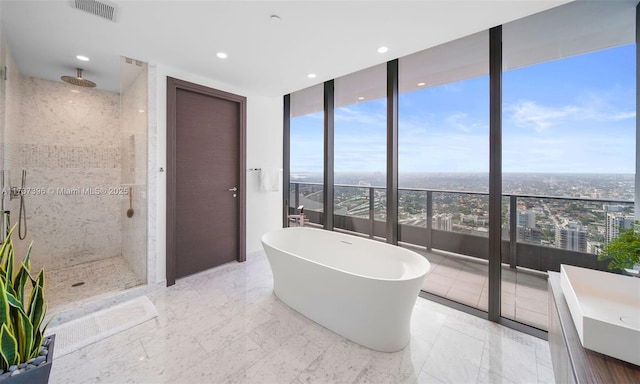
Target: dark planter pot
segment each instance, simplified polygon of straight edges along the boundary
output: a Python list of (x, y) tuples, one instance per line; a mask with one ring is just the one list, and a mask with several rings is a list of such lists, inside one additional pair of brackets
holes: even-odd
[(48, 346), (48, 353), (45, 362), (33, 369), (25, 371), (17, 375), (9, 377), (0, 381), (1, 384), (47, 384), (49, 380), (53, 359), (55, 335), (45, 337), (45, 339), (50, 339)]

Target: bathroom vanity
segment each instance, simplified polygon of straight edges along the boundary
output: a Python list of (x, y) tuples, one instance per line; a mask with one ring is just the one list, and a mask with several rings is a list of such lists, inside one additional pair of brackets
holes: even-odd
[(548, 286), (549, 300), (549, 328), (548, 335), (554, 374), (556, 383), (640, 383), (640, 366), (635, 365), (585, 348), (582, 345), (568, 306), (561, 288), (560, 273), (549, 272)]

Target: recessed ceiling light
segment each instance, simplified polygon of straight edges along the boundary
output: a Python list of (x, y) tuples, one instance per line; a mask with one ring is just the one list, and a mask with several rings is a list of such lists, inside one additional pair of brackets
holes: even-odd
[(378, 54), (379, 53), (386, 53), (388, 51), (388, 47), (384, 46), (382, 46), (377, 49)]
[(143, 113), (146, 111), (142, 109), (139, 109), (138, 111), (139, 113)]
[(310, 74), (307, 74), (307, 77), (312, 79), (315, 78), (316, 78), (316, 74), (312, 73), (308, 73)]
[(421, 82), (417, 84), (419, 87), (425, 86), (427, 84), (425, 82)]
[(91, 60), (87, 57), (82, 55), (78, 55), (75, 57), (79, 60), (84, 61), (88, 61)]
[(225, 59), (229, 56), (225, 53), (223, 52), (219, 52), (215, 55), (219, 58), (221, 59)]
[(365, 98), (361, 96), (357, 98), (359, 99), (357, 100), (364, 100)]

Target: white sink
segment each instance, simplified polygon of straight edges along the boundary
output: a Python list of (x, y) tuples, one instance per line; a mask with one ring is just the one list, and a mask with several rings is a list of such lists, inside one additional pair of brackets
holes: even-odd
[(640, 279), (606, 272), (566, 265), (561, 265), (561, 287), (583, 347), (598, 352), (623, 360), (636, 365), (640, 365)]

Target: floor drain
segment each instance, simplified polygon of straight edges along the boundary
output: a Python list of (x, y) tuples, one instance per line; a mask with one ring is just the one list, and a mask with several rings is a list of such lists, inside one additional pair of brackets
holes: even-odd
[(76, 287), (86, 284), (83, 282), (79, 282), (72, 284), (72, 287)]

